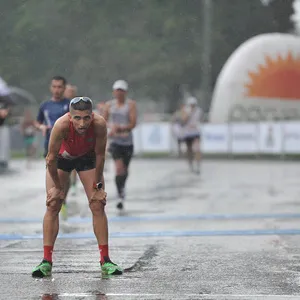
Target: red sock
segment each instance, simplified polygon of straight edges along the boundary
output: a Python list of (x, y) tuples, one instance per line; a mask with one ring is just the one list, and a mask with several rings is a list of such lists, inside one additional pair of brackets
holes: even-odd
[(53, 250), (53, 246), (44, 246), (44, 259), (52, 263), (52, 256)]
[(110, 261), (109, 256), (108, 245), (99, 245), (100, 256), (100, 260), (101, 264), (105, 262), (106, 261)]

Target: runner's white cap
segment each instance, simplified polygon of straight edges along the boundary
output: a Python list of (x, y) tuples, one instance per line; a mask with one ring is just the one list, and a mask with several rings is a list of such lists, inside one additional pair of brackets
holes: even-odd
[(113, 90), (121, 89), (122, 90), (127, 91), (128, 89), (128, 83), (126, 81), (122, 80), (117, 80), (113, 85)]
[(190, 105), (196, 105), (197, 103), (197, 99), (194, 97), (189, 97), (187, 100), (187, 104)]

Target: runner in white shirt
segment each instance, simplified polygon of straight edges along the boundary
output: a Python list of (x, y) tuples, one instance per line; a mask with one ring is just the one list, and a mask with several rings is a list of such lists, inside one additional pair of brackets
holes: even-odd
[[(202, 116), (202, 112), (201, 108), (197, 106), (197, 99), (193, 97), (189, 97), (187, 100), (187, 114), (185, 118), (183, 134), (187, 149), (187, 155), (188, 161), (191, 171), (196, 172), (198, 175), (200, 172), (200, 161), (201, 157), (200, 148), (200, 136), (201, 138), (200, 129), (200, 124)], [(196, 164), (194, 165), (194, 160)]]

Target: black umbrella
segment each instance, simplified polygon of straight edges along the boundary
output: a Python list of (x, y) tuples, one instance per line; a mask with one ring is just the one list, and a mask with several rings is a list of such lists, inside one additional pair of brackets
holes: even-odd
[(1, 96), (0, 94), (0, 107), (3, 106), (1, 107), (5, 107), (9, 106), (14, 105), (16, 104), (11, 95), (7, 95)]

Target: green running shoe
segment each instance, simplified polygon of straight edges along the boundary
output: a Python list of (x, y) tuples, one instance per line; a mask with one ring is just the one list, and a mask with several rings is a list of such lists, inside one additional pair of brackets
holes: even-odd
[(104, 262), (104, 263), (99, 265), (101, 265), (102, 274), (105, 275), (121, 275), (123, 274), (123, 270), (117, 265), (111, 262)]
[(51, 276), (52, 270), (52, 263), (48, 262), (47, 260), (43, 260), (39, 265), (35, 267), (32, 273), (32, 277), (42, 278), (45, 277)]

